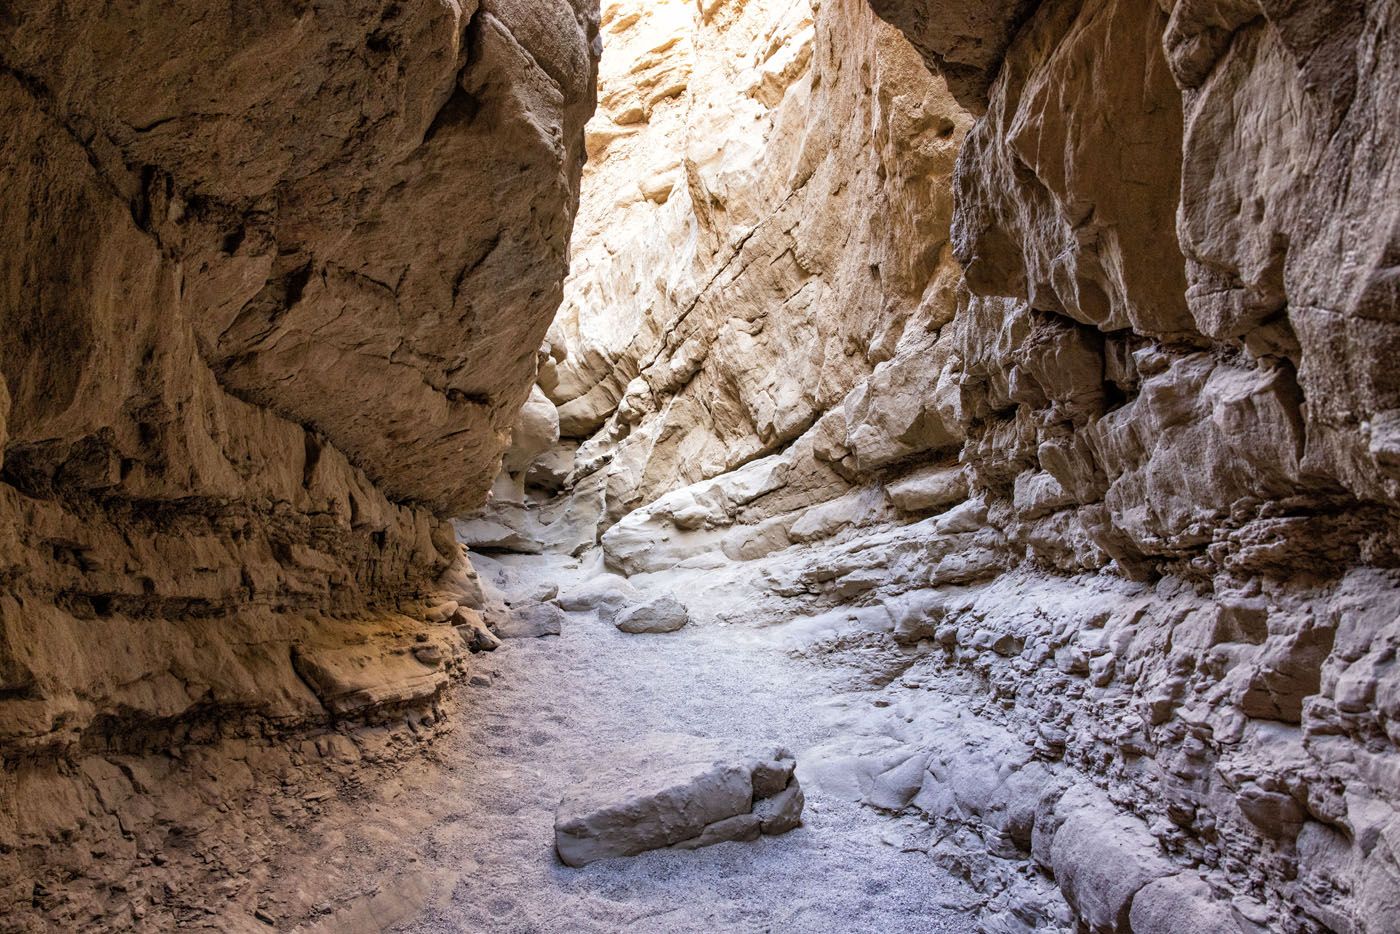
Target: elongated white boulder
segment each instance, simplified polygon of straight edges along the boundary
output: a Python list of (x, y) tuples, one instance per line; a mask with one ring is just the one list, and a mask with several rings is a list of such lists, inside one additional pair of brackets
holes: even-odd
[(778, 834), (799, 826), (803, 797), (794, 773), (795, 759), (781, 746), (762, 747), (747, 755), (724, 743), (688, 736), (653, 734), (626, 751), (615, 766), (594, 772), (565, 795), (557, 809), (555, 825), (556, 848), (565, 865), (580, 867), (597, 860), (630, 855), (665, 847), (690, 849), (731, 840), (754, 840), (762, 833)]

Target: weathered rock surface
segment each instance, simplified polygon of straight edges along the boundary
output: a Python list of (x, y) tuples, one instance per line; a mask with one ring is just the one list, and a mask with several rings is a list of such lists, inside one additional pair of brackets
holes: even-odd
[(862, 3), (641, 5), (609, 3), (601, 93), (571, 274), (539, 386), (558, 408), (562, 440), (511, 520), (532, 541), (580, 554), (599, 547), (610, 569), (682, 592), (696, 617), (765, 628), (815, 660), (835, 651), (861, 657), (889, 709), (857, 758), (861, 796), (882, 809), (919, 812), (942, 836), (926, 850), (989, 893), (983, 921), (994, 929), (1159, 929), (1170, 921), (1240, 931), (1394, 931), (1400, 853), (1383, 841), (1400, 816), (1393, 638), (1400, 598), (1400, 483), (1393, 435), (1400, 391), (1383, 362), (1393, 355), (1395, 233), (1400, 227), (1400, 9), (1386, 2), (1282, 4), (1206, 0), (876, 1)]
[[(1, 217), (12, 241), (0, 303), (0, 733), (5, 785), (46, 803), (40, 818), (0, 814), (0, 882), (57, 924), (118, 916), (121, 890), (56, 908), (25, 870), (48, 859), (58, 879), (89, 872), (95, 849), (71, 830), (92, 816), (122, 861), (144, 858), (125, 844), (142, 766), (105, 757), (346, 717), (371, 721), (436, 707), (444, 683), (513, 626), (544, 632), (572, 611), (614, 616), (640, 590), (685, 593), (688, 614), (773, 641), (816, 666), (840, 653), (873, 696), (858, 743), (814, 758), (851, 797), (929, 829), (917, 847), (982, 890), (987, 929), (1393, 931), (1400, 914), (1400, 386), (1392, 365), (1400, 339), (1400, 7), (1386, 0), (828, 0), (822, 3), (609, 0), (602, 11), (601, 108), (584, 135), (597, 37), (582, 4), (499, 3), (263, 10), (233, 25), (182, 9), (110, 7), (83, 17), (38, 1), (0, 19)], [(665, 788), (637, 789), (638, 808), (580, 797), (570, 832), (609, 848), (701, 845), (792, 825), (801, 793), (780, 786), (741, 809), (684, 805), (692, 778), (712, 804), (736, 778), (684, 757), (651, 761)], [(470, 571), (444, 517), (482, 504), (460, 534), (493, 552), (563, 550), (619, 573), (563, 593), (500, 594)], [(575, 174), (585, 149), (591, 160), (571, 244)]]
[[(444, 683), (466, 665), (467, 648), (443, 607), (470, 594), (471, 573), (444, 517), (482, 502), (535, 376), (537, 347), (560, 299), (584, 146), (582, 127), (594, 104), (597, 14), (589, 3), (256, 4), (228, 17), (196, 4), (126, 3), (88, 9), (36, 0), (7, 5), (0, 27), (0, 225), (5, 243), (0, 299), (0, 777), (0, 900), (6, 925), (52, 910), (55, 930), (101, 923), (108, 906), (31, 898), (34, 866), (82, 874), (98, 850), (125, 866), (138, 855), (126, 842), (155, 816), (137, 809), (107, 823), (106, 788), (83, 777), (115, 768), (106, 757), (285, 731), (348, 716), (367, 721), (435, 708)], [(48, 795), (42, 822), (22, 817), (35, 795)]]
[(689, 621), (689, 614), (684, 604), (670, 596), (661, 596), (620, 612), (614, 619), (614, 623), (619, 630), (630, 633), (663, 633), (676, 631), (684, 627)]
[(535, 638), (552, 635), (559, 635), (567, 621), (566, 613), (557, 606), (547, 603), (535, 603), (512, 609), (497, 625), (496, 635), (502, 638)]
[(535, 372), (534, 351), (559, 299), (582, 154), (581, 127), (593, 104), (593, 18), (585, 5), (430, 4), (416, 10), (362, 4), (334, 12), (268, 8), (252, 18), (214, 24), (195, 11), (149, 7), (70, 17), (57, 4), (30, 2), (0, 25), (6, 122), (0, 211), (10, 234), (0, 356), (6, 390), (0, 561), (7, 587), (0, 603), (0, 749), (66, 747), (101, 718), (169, 721), (191, 708), (255, 711), (285, 720), (318, 707), (292, 670), (288, 648), (359, 617), (403, 628), (461, 557), (441, 514), (481, 503)]
[[(881, 27), (883, 99), (869, 96), (860, 69), (861, 50), (829, 41), (804, 5), (757, 2), (696, 9), (676, 0), (632, 11), (625, 5), (606, 6), (599, 117), (590, 125), (588, 183), (598, 194), (581, 209), (565, 303), (550, 333), (540, 387), (558, 407), (561, 434), (577, 447), (570, 484), (578, 495), (555, 500), (531, 492), (528, 469), (520, 475), (523, 491), (497, 489), (492, 516), (555, 548), (592, 544), (601, 507), (609, 524), (675, 487), (724, 473), (793, 442), (899, 345), (927, 349), (930, 323), (952, 316), (956, 275), (948, 243), (953, 161), (966, 119), (893, 29)], [(877, 409), (861, 410), (860, 447), (881, 445), (888, 461), (932, 444), (955, 445), (934, 409), (898, 426)], [(877, 24), (861, 5), (842, 4), (823, 14), (850, 22), (852, 37)], [(838, 81), (812, 83), (812, 62), (824, 58)], [(929, 370), (904, 366), (887, 377), (908, 383)], [(849, 169), (871, 157), (868, 139), (875, 139), (874, 165), (853, 178)], [(710, 504), (697, 502), (688, 521), (703, 523)], [(921, 141), (911, 148), (894, 144), (912, 133)]]
[(556, 813), (555, 840), (557, 852), (566, 865), (580, 867), (597, 860), (626, 856), (664, 847), (691, 849), (723, 842), (755, 840), (761, 833), (780, 834), (799, 826), (803, 802), (792, 755), (779, 746), (738, 755), (720, 742), (692, 737), (660, 734), (641, 738), (635, 747), (622, 753), (625, 760), (602, 769), (585, 784), (574, 788), (563, 798)]
[(617, 611), (622, 605), (638, 596), (638, 590), (620, 575), (604, 573), (594, 577), (582, 585), (565, 590), (556, 600), (559, 606), (568, 611), (594, 611), (609, 615)]

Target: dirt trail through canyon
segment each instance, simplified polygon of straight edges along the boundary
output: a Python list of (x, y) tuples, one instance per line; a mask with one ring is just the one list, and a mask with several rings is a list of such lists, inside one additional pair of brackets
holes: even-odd
[[(839, 740), (839, 711), (871, 699), (849, 694), (850, 672), (812, 665), (737, 627), (697, 622), (675, 634), (627, 635), (590, 613), (571, 613), (561, 637), (510, 640), (488, 660), (492, 684), (471, 686), (466, 710), (440, 752), (455, 769), (455, 781), (441, 791), (458, 799), (424, 835), (418, 878), (432, 879), (430, 903), (406, 929), (415, 931), (606, 932), (959, 932), (969, 930), (976, 894), (919, 853), (901, 850), (897, 823), (830, 790), (804, 759), (804, 751)], [(795, 751), (807, 800), (803, 827), (786, 835), (686, 852), (654, 852), (569, 870), (552, 853), (554, 806), (574, 778), (607, 765), (612, 751), (653, 730), (760, 743), (780, 742)], [(578, 574), (565, 559), (546, 556), (481, 563), (483, 572), (516, 594)]]

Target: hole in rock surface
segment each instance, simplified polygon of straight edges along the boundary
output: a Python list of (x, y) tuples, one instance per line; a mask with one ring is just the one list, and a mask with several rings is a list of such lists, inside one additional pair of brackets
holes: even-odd
[(1400, 389), (1388, 375), (1400, 338), (1392, 243), (1400, 210), (1400, 9), (1385, 0), (1296, 4), (1257, 16), (1226, 0), (1165, 5), (1144, 0), (602, 0), (268, 6), (233, 22), (202, 9), (66, 11), (42, 0), (0, 18), (0, 208), (9, 232), (0, 291), (0, 931), (849, 932), (1400, 932)]

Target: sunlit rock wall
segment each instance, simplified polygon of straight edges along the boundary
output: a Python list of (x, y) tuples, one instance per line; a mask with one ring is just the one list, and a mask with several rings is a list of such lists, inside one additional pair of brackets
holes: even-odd
[[(553, 526), (535, 537), (570, 546), (593, 542), (601, 528), (672, 489), (729, 471), (792, 445), (883, 362), (890, 380), (923, 385), (938, 378), (939, 368), (908, 362), (931, 353), (940, 328), (953, 316), (958, 275), (949, 244), (952, 163), (969, 120), (901, 37), (857, 4), (834, 4), (816, 13), (804, 4), (675, 4), (605, 6), (600, 109), (587, 134), (591, 158), (564, 305), (550, 335), (540, 387), (558, 409), (559, 432), (578, 455), (561, 464), (555, 452), (515, 475), (516, 483), (552, 490), (577, 467), (573, 495), (542, 518)], [(954, 450), (957, 441), (931, 412), (892, 426), (885, 463), (938, 442)], [(505, 521), (522, 493), (502, 478), (492, 510)], [(845, 484), (827, 465), (812, 462), (813, 484)], [(888, 416), (876, 407), (861, 410), (871, 425)], [(477, 529), (486, 544), (493, 529)]]
[(1395, 245), (1400, 196), (1397, 12), (1393, 5), (1052, 0), (1042, 3), (871, 2), (911, 44), (855, 0), (817, 4), (610, 4), (604, 11), (603, 108), (588, 132), (592, 161), (565, 304), (544, 350), (532, 453), (498, 481), (490, 512), (471, 529), (485, 545), (601, 549), (609, 567), (705, 590), (725, 623), (780, 625), (799, 653), (853, 652), (870, 661), (872, 683), (907, 686), (900, 704), (871, 714), (868, 749), (830, 750), (872, 806), (921, 814), (938, 828), (929, 855), (973, 879), (989, 896), (982, 920), (993, 930), (1087, 926), (1096, 931), (1392, 931), (1400, 914), (1400, 805), (1399, 522), (1395, 436)]
[(5, 242), (0, 302), (0, 756), (18, 769), (73, 751), (124, 750), (433, 700), (463, 647), (451, 626), (424, 627), (469, 571), (443, 517), (482, 502), (536, 372), (535, 352), (560, 298), (596, 64), (596, 12), (585, 3), (353, 3), (332, 8), (259, 2), (233, 12), (155, 0), (83, 8), (37, 0), (8, 5), (0, 19), (0, 225)]

